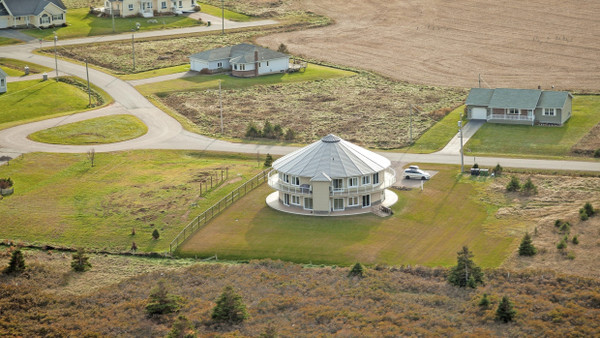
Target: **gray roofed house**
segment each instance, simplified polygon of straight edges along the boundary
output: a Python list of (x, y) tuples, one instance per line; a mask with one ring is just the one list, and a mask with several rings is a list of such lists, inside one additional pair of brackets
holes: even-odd
[(224, 71), (231, 71), (232, 76), (245, 77), (252, 77), (269, 74), (286, 72), (289, 67), (289, 55), (258, 46), (243, 43), (237, 45), (218, 48), (197, 53), (190, 56), (190, 70), (197, 71), (203, 73), (214, 73)]
[(466, 100), (466, 108), (468, 119), (485, 120), (488, 122), (495, 123), (521, 124), (530, 125), (538, 124), (545, 125), (562, 125), (570, 118), (572, 110), (572, 100), (573, 96), (569, 93), (564, 91), (549, 91), (526, 89), (512, 89), (502, 88), (494, 89), (472, 88)]
[(273, 162), (273, 170), (269, 175), (269, 185), (276, 190), (270, 198), (287, 207), (295, 207), (299, 210), (309, 210), (311, 214), (335, 214), (353, 209), (355, 213), (370, 212), (370, 206), (385, 203), (395, 203), (392, 193), (386, 190), (395, 182), (395, 173), (391, 167), (391, 162), (385, 157), (346, 141), (330, 133), (320, 140), (293, 152)]
[(32, 26), (40, 28), (46, 28), (66, 24), (66, 7), (61, 0), (0, 0), (0, 28), (17, 27), (27, 27)]
[(4, 93), (7, 92), (7, 78), (8, 76), (6, 72), (0, 68), (0, 93)]

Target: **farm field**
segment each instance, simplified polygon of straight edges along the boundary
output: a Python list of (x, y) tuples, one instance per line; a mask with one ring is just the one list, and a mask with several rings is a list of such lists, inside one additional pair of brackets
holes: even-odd
[[(445, 167), (426, 184), (425, 190), (397, 191), (399, 202), (391, 208), (395, 214), (384, 219), (371, 214), (347, 217), (311, 217), (281, 213), (268, 207), (265, 202), (266, 196), (273, 191), (267, 184), (244, 197), (187, 240), (178, 250), (181, 255), (189, 257), (209, 257), (216, 254), (219, 258), (236, 260), (269, 258), (304, 263), (317, 263), (347, 265), (357, 261), (367, 264), (450, 266), (455, 260), (455, 253), (464, 245), (469, 245), (475, 254), (475, 261), (486, 267), (498, 267), (514, 248), (513, 243), (515, 233), (523, 233), (532, 223), (523, 220), (509, 219), (500, 222), (495, 220), (493, 213), (499, 206), (480, 201), (479, 189), (486, 184), (457, 181), (455, 169)], [(502, 193), (493, 193), (497, 200)]]
[(92, 145), (119, 142), (135, 138), (144, 135), (148, 130), (146, 125), (136, 117), (131, 115), (111, 115), (68, 124), (36, 132), (27, 137), (38, 142), (57, 144)]
[[(600, 69), (598, 65), (600, 38), (600, 28), (596, 15), (600, 10), (600, 2), (586, 1), (583, 5), (580, 1), (536, 0), (523, 2), (463, 0), (455, 1), (434, 0), (427, 2), (395, 0), (351, 1), (321, 0), (281, 1), (273, 6), (271, 0), (226, 1), (227, 7), (243, 13), (266, 12), (285, 8), (289, 10), (302, 8), (331, 18), (336, 24), (315, 29), (280, 33), (259, 38), (257, 42), (275, 49), (281, 43), (286, 43), (291, 53), (306, 57), (370, 70), (398, 80), (414, 83), (445, 86), (476, 87), (479, 73), (489, 87), (548, 88), (582, 90), (594, 92), (600, 91)], [(206, 1), (215, 4), (218, 0)]]
[[(572, 116), (562, 127), (550, 127), (494, 124), (486, 123), (477, 132), (465, 145), (465, 152), (471, 155), (509, 155), (551, 157), (561, 157), (573, 154), (572, 150), (581, 141), (592, 138), (596, 140), (596, 145), (600, 149), (600, 143), (595, 135), (588, 135), (593, 128), (600, 123), (600, 96), (594, 95), (575, 95), (573, 101), (573, 111)], [(587, 148), (592, 148), (595, 144), (590, 144)]]
[[(360, 71), (356, 76), (335, 77), (294, 83), (277, 83), (258, 86), (227, 87), (227, 78), (223, 95), (224, 119), (224, 133), (227, 138), (243, 139), (250, 122), (261, 128), (267, 119), (274, 125), (279, 124), (284, 129), (292, 129), (296, 135), (294, 142), (309, 143), (329, 133), (333, 133), (351, 142), (370, 147), (390, 149), (406, 146), (409, 142), (409, 103), (419, 107), (419, 112), (413, 114), (413, 138), (417, 138), (455, 107), (461, 104), (465, 97), (465, 91), (461, 89), (413, 85), (389, 80), (377, 75)], [(158, 99), (171, 110), (185, 117), (197, 126), (194, 131), (207, 135), (220, 135), (220, 116), (218, 92), (213, 89), (218, 85), (216, 76), (213, 81), (200, 84), (213, 87), (202, 91), (196, 90), (158, 94)], [(138, 88), (143, 92), (151, 90), (167, 90), (171, 88), (201, 88), (198, 84), (190, 81), (209, 79), (213, 77), (192, 77), (167, 82), (172, 85), (151, 84)], [(258, 83), (296, 77), (302, 79), (301, 74), (273, 75), (251, 81), (230, 79), (233, 84)], [(310, 63), (307, 73), (312, 72), (315, 67)]]
[[(11, 161), (9, 166), (0, 166), (0, 177), (10, 177), (15, 183), (15, 193), (0, 200), (0, 213), (5, 221), (0, 229), (0, 237), (31, 243), (86, 247), (93, 250), (128, 251), (134, 241), (139, 251), (168, 251), (169, 243), (190, 220), (262, 169), (257, 167), (255, 156), (251, 157), (183, 151), (129, 151), (114, 153), (96, 153), (93, 168), (86, 154), (55, 154), (31, 153)], [(200, 182), (205, 182), (216, 175), (229, 167), (229, 181), (207, 193), (204, 183), (203, 195), (199, 196)], [(155, 228), (159, 231), (160, 238), (154, 241), (151, 236)]]

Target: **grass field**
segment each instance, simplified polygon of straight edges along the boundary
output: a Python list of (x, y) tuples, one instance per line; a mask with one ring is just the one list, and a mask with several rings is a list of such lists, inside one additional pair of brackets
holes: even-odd
[[(8, 92), (0, 95), (0, 129), (5, 129), (16, 125), (69, 114), (88, 109), (88, 93), (73, 85), (62, 82), (50, 81), (32, 80), (30, 81), (24, 81), (8, 83)], [(92, 90), (102, 97), (103, 104), (107, 104), (113, 101), (110, 96), (99, 88), (92, 86)], [(92, 94), (92, 104), (97, 103), (97, 99)], [(44, 106), (44, 110), (39, 108)]]
[(487, 123), (473, 136), (465, 146), (465, 151), (471, 155), (518, 155), (548, 157), (562, 157), (570, 154), (571, 148), (597, 124), (600, 123), (600, 96), (594, 95), (587, 96), (574, 96), (572, 117), (561, 127), (528, 126), (495, 124)]
[(34, 74), (52, 71), (54, 69), (24, 61), (15, 59), (7, 58), (0, 58), (0, 65), (5, 72), (10, 76), (24, 76), (24, 67), (28, 66), (31, 74)]
[(56, 144), (83, 145), (103, 144), (119, 142), (135, 138), (144, 135), (147, 131), (146, 125), (136, 117), (131, 115), (111, 115), (68, 124), (36, 132), (27, 137), (38, 142)]
[(23, 43), (22, 42), (22, 41), (15, 39), (3, 37), (0, 37), (0, 46), (15, 44)]
[(121, 79), (126, 81), (143, 79), (172, 74), (190, 71), (190, 64), (184, 64), (184, 65), (169, 67), (131, 74), (121, 75), (116, 75)]
[[(99, 18), (95, 15), (89, 14), (89, 8), (69, 9), (67, 16), (68, 27), (58, 27), (51, 29), (31, 29), (23, 30), (23, 32), (34, 37), (48, 40), (52, 40), (54, 35), (52, 31), (55, 31), (59, 39), (64, 39), (89, 36), (113, 34), (112, 19), (108, 17)], [(115, 29), (116, 33), (130, 32), (136, 27), (136, 23), (140, 22), (140, 31), (174, 28), (187, 27), (198, 25), (198, 21), (182, 16), (166, 16), (153, 18), (159, 23), (151, 23), (147, 21), (151, 19), (137, 17), (129, 18), (115, 18)]]
[[(224, 15), (225, 19), (233, 21), (243, 22), (250, 21), (252, 18), (246, 15), (239, 13), (231, 11), (232, 10), (224, 9)], [(201, 12), (221, 18), (222, 14), (222, 10), (221, 7), (214, 6), (206, 3), (199, 2), (198, 4), (201, 6)]]
[[(54, 154), (32, 153), (11, 161), (9, 166), (0, 166), (0, 177), (11, 177), (15, 184), (15, 193), (0, 200), (0, 211), (3, 221), (0, 231), (0, 238), (44, 244), (62, 245), (119, 251), (128, 251), (134, 241), (140, 251), (167, 251), (170, 242), (190, 220), (262, 169), (257, 167), (255, 156), (250, 157), (183, 151), (130, 151), (115, 153), (95, 153), (95, 167), (90, 166), (87, 154)], [(199, 183), (209, 179), (209, 175), (219, 173), (229, 167), (229, 182), (199, 197)], [(157, 228), (161, 236), (159, 240), (152, 240), (151, 233)], [(131, 236), (133, 227), (137, 233)]]
[[(422, 135), (416, 141), (412, 146), (403, 149), (404, 151), (418, 153), (429, 153), (441, 150), (456, 134), (458, 130), (458, 126), (457, 123), (460, 118), (460, 116), (464, 109), (464, 104), (455, 109), (434, 125)], [(466, 119), (463, 123), (467, 123)]]
[[(336, 217), (317, 217), (290, 215), (273, 210), (265, 205), (265, 197), (273, 191), (266, 185), (247, 195), (193, 236), (179, 250), (182, 255), (207, 257), (217, 254), (219, 258), (234, 259), (271, 258), (304, 263), (317, 263), (349, 265), (357, 261), (368, 264), (416, 264), (430, 266), (449, 266), (455, 262), (455, 254), (463, 245), (467, 245), (474, 251), (477, 262), (486, 267), (499, 266), (509, 253), (514, 237), (505, 228), (503, 222), (497, 222), (492, 214), (495, 207), (480, 200), (478, 190), (487, 183), (457, 181), (455, 169), (444, 168), (426, 184), (425, 190), (397, 191), (400, 200), (393, 208), (395, 214), (387, 219), (372, 215)], [(527, 225), (522, 223), (513, 227), (519, 228)]]

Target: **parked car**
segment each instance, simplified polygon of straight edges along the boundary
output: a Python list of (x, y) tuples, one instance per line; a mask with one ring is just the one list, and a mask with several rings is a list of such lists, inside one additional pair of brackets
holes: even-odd
[(410, 166), (410, 167), (404, 170), (404, 177), (407, 179), (413, 179), (428, 180), (432, 177), (431, 176), (430, 174), (420, 169), (416, 166)]

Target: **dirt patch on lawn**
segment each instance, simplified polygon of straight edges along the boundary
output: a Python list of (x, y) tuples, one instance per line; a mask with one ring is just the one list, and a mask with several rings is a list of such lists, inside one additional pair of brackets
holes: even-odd
[[(375, 71), (398, 80), (435, 85), (474, 87), (478, 86), (478, 74), (482, 75), (484, 86), (501, 87), (536, 88), (540, 84), (543, 88), (574, 89), (600, 92), (600, 48), (600, 25), (597, 14), (600, 10), (600, 1), (581, 1), (543, 0), (521, 1), (461, 0), (455, 1), (433, 0), (426, 1), (404, 0), (340, 1), (332, 0), (280, 1), (333, 18), (335, 25), (314, 29), (282, 33), (259, 38), (258, 43), (274, 48), (284, 42), (292, 53), (308, 57)], [(253, 1), (253, 5), (271, 6), (272, 1)]]
[(598, 124), (592, 128), (589, 133), (582, 137), (580, 141), (576, 145), (571, 148), (573, 153), (588, 156), (593, 156), (594, 152), (598, 149), (600, 149), (600, 124)]

